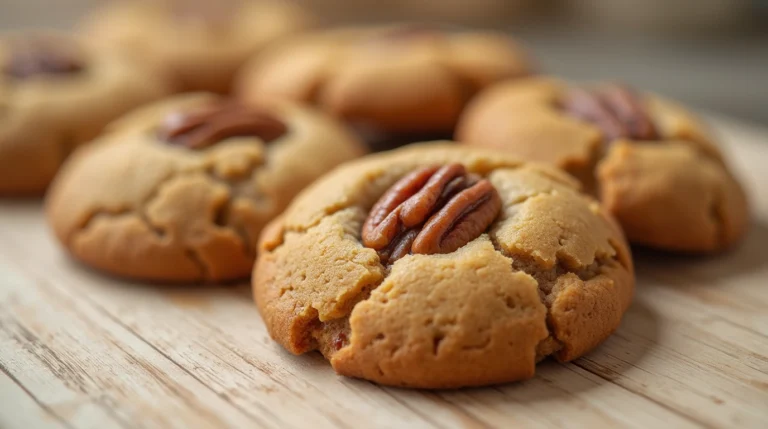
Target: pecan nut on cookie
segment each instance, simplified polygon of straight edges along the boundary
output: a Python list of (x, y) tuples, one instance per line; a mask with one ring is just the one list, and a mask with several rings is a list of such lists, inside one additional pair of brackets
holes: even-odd
[(607, 209), (617, 218), (631, 242), (665, 250), (691, 252), (715, 252), (731, 246), (743, 236), (748, 226), (748, 207), (744, 192), (728, 168), (709, 131), (687, 110), (673, 102), (651, 94), (637, 92), (623, 85), (608, 84), (580, 87), (547, 78), (533, 78), (498, 85), (481, 94), (468, 108), (457, 130), (457, 139), (470, 145), (504, 150), (523, 159), (550, 163), (568, 171), (596, 194)]
[(365, 148), (339, 124), (317, 112), (301, 107), (284, 104), (256, 108), (208, 94), (192, 94), (180, 96), (142, 108), (120, 119), (97, 141), (74, 154), (56, 178), (47, 197), (47, 216), (56, 236), (74, 256), (89, 265), (120, 276), (155, 281), (180, 282), (221, 281), (248, 278), (253, 265), (257, 237), (263, 226), (286, 207), (291, 198), (312, 181), (338, 164), (362, 155)]
[(632, 299), (634, 278), (630, 252), (618, 225), (592, 198), (578, 191), (578, 183), (566, 174), (549, 167), (522, 163), (507, 155), (444, 143), (413, 146), (353, 161), (324, 176), (306, 190), (263, 232), (252, 279), (255, 299), (271, 336), (293, 354), (320, 350), (338, 373), (384, 384), (428, 388), (440, 388), (492, 384), (533, 377), (536, 363), (548, 356), (567, 362), (589, 352), (613, 332)]
[(257, 101), (272, 98), (286, 98), (314, 104), (353, 125), (374, 149), (380, 150), (411, 142), (428, 140), (435, 136), (450, 136), (460, 113), (469, 98), (482, 88), (496, 81), (531, 74), (532, 66), (527, 54), (516, 43), (505, 36), (493, 33), (451, 32), (425, 26), (405, 25), (395, 26), (336, 30), (304, 36), (277, 46), (249, 63), (239, 77), (235, 90), (245, 99)]
[(81, 26), (82, 33), (100, 47), (124, 52), (142, 61), (154, 64), (172, 78), (178, 89), (183, 91), (198, 90), (224, 93), (229, 90), (235, 73), (247, 59), (278, 39), (305, 29), (311, 25), (312, 19), (302, 10), (288, 2), (268, 0), (117, 0), (98, 10), (86, 19)]
[(144, 67), (130, 63), (115, 55), (93, 51), (77, 39), (51, 33), (17, 33), (0, 38), (0, 195), (31, 195), (43, 193), (63, 161), (75, 147), (87, 142), (96, 136), (108, 122), (139, 105), (160, 98), (169, 92), (166, 83), (151, 76)]

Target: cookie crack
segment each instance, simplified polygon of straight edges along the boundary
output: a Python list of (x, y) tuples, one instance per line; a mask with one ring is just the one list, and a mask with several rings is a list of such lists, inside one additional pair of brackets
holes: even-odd
[(200, 278), (206, 280), (210, 279), (210, 270), (207, 265), (204, 261), (200, 256), (199, 251), (194, 247), (189, 245), (183, 244), (185, 255), (189, 261), (193, 263), (198, 269), (200, 274)]
[(89, 229), (93, 221), (98, 218), (107, 217), (111, 218), (133, 213), (135, 211), (129, 207), (119, 207), (117, 208), (99, 208), (91, 211), (81, 220), (79, 224), (68, 233), (64, 241), (67, 247), (71, 247), (77, 235), (81, 234)]
[[(545, 191), (539, 191), (532, 194), (522, 195), (515, 199), (509, 202), (505, 207), (510, 208), (526, 203), (528, 200), (542, 196), (554, 196), (558, 195), (558, 189), (550, 189)], [(493, 226), (491, 224), (490, 230)]]
[[(260, 166), (254, 166), (244, 178), (239, 180), (228, 180), (218, 176), (208, 169), (203, 170), (208, 179), (227, 188), (229, 196), (221, 205), (217, 207), (212, 222), (216, 227), (229, 230), (237, 235), (242, 246), (244, 255), (250, 258), (254, 257), (256, 252), (250, 236), (246, 230), (244, 225), (233, 223), (230, 217), (232, 206), (235, 202), (244, 197), (238, 188), (238, 185), (252, 183), (257, 174), (261, 170)], [(252, 199), (244, 198), (249, 201)]]
[[(132, 214), (138, 218), (156, 237), (161, 238), (166, 236), (166, 229), (153, 222), (147, 212), (148, 207), (154, 202), (163, 187), (174, 180), (187, 176), (203, 173), (210, 179), (226, 186), (231, 195), (235, 195), (234, 189), (235, 183), (219, 179), (205, 167), (187, 171), (173, 171), (158, 181), (147, 196), (139, 203), (134, 206), (127, 206), (115, 208), (102, 208), (91, 211), (69, 235), (66, 240), (69, 246), (77, 235), (85, 233), (91, 226), (94, 220), (100, 217), (109, 217), (113, 218), (125, 215)], [(182, 238), (179, 242), (188, 260), (199, 269), (201, 279), (210, 279), (210, 269), (204, 260), (200, 255), (199, 250)], [(239, 236), (247, 256), (254, 255), (247, 232), (243, 229), (227, 224), (230, 230)], [(230, 196), (222, 205), (221, 210), (228, 211), (234, 198)], [(248, 177), (242, 181), (251, 180), (259, 168), (253, 168)], [(217, 216), (213, 219), (213, 224), (217, 222), (216, 217), (223, 215), (217, 212)]]
[[(566, 229), (561, 222), (555, 221), (559, 229), (558, 236), (558, 243), (560, 247), (555, 253), (555, 260), (552, 268), (545, 268), (532, 255), (524, 253), (514, 253), (501, 246), (495, 234), (489, 234), (490, 240), (495, 250), (512, 261), (512, 268), (518, 272), (522, 272), (532, 277), (537, 283), (540, 300), (546, 309), (545, 322), (548, 333), (547, 337), (538, 343), (536, 347), (537, 362), (556, 353), (564, 347), (564, 343), (558, 338), (551, 310), (552, 305), (556, 300), (561, 291), (555, 287), (559, 279), (566, 275), (574, 275), (584, 282), (589, 281), (603, 274), (603, 267), (616, 264), (626, 269), (631, 269), (631, 263), (629, 257), (624, 253), (613, 239), (609, 238), (608, 243), (613, 253), (596, 251), (592, 256), (592, 263), (574, 268), (572, 259), (563, 254), (563, 247), (566, 237)], [(523, 204), (529, 200), (544, 195), (555, 195), (559, 192), (556, 188), (520, 197), (507, 207), (513, 207)]]
[(310, 337), (313, 341), (314, 348), (311, 350), (319, 350), (326, 358), (330, 358), (335, 352), (349, 345), (352, 331), (349, 320), (352, 313), (359, 304), (370, 299), (372, 292), (382, 285), (389, 275), (385, 275), (377, 281), (367, 284), (363, 287), (358, 295), (351, 299), (353, 303), (348, 306), (348, 310), (341, 316), (325, 321), (320, 321), (318, 312), (318, 308), (311, 304), (309, 307), (313, 310), (314, 318), (311, 322), (316, 328), (310, 333)]
[[(537, 283), (540, 300), (546, 309), (545, 322), (548, 333), (547, 337), (539, 342), (536, 347), (537, 362), (557, 352), (563, 348), (564, 344), (557, 336), (551, 311), (551, 306), (555, 302), (560, 291), (555, 288), (557, 281), (562, 277), (569, 274), (577, 276), (581, 281), (586, 282), (591, 280), (602, 274), (601, 267), (614, 262), (623, 266), (616, 256), (600, 255), (595, 255), (592, 264), (575, 269), (564, 263), (558, 252), (554, 266), (548, 269), (544, 268), (530, 255), (512, 254), (502, 247), (494, 235), (489, 234), (490, 240), (495, 250), (505, 257), (511, 260), (513, 270), (524, 273), (532, 277)], [(613, 243), (609, 243), (612, 248), (616, 250)]]
[[(248, 172), (240, 179), (233, 180), (218, 176), (212, 170), (211, 165), (206, 165), (201, 168), (175, 175), (157, 186), (154, 192), (156, 194), (170, 180), (187, 175), (203, 174), (210, 181), (223, 186), (227, 189), (228, 197), (216, 208), (211, 223), (216, 227), (231, 231), (239, 238), (243, 254), (248, 258), (255, 258), (255, 251), (249, 235), (244, 226), (231, 223), (230, 216), (232, 205), (237, 199), (242, 198), (241, 193), (238, 189), (238, 185), (252, 182), (264, 164), (253, 164)], [(182, 238), (181, 243), (187, 257), (198, 269), (203, 280), (211, 280), (211, 269), (205, 259), (201, 255), (199, 249)], [(147, 201), (144, 206), (145, 207), (152, 201)]]
[(299, 234), (306, 234), (321, 223), (324, 218), (335, 215), (335, 214), (347, 209), (354, 208), (356, 204), (339, 204), (325, 209), (322, 215), (313, 220), (309, 223), (304, 225), (284, 225), (282, 226), (279, 239), (275, 245), (269, 247), (270, 252), (276, 251), (278, 249), (284, 244), (286, 236), (290, 233)]
[[(331, 216), (339, 212), (352, 208), (356, 208), (369, 213), (370, 209), (366, 210), (361, 207), (357, 204), (348, 201), (339, 203), (324, 208), (323, 213), (308, 223), (303, 225), (282, 225), (281, 232), (276, 244), (269, 248), (270, 251), (274, 251), (281, 247), (285, 241), (285, 236), (290, 233), (304, 234), (321, 223), (324, 218)], [(525, 167), (523, 162), (518, 165), (495, 168), (479, 169), (473, 173), (487, 179), (490, 174), (499, 169), (516, 170)], [(538, 193), (531, 196), (525, 196), (520, 202), (516, 202), (512, 205), (520, 204), (530, 197), (538, 195)], [(557, 178), (556, 182), (566, 184)], [(548, 173), (542, 172), (545, 176), (549, 177)], [(549, 191), (553, 193), (557, 191), (552, 189), (554, 190)]]
[[(360, 303), (368, 300), (374, 290), (378, 289), (387, 279), (389, 274), (380, 263), (378, 267), (382, 275), (374, 279), (367, 279), (367, 282), (360, 285), (359, 289), (344, 297), (344, 305), (339, 308), (336, 316), (322, 321), (320, 319), (321, 306), (313, 301), (299, 303), (302, 307), (301, 313), (306, 311), (308, 315), (302, 323), (311, 326), (302, 339), (302, 353), (317, 350), (321, 352), (328, 359), (337, 351), (349, 344), (349, 340), (351, 336), (351, 329), (349, 325), (349, 319), (353, 311)], [(319, 223), (302, 231), (283, 231), (287, 234), (296, 234), (303, 235), (312, 232), (314, 228), (320, 227)], [(285, 299), (287, 294), (295, 289), (291, 284), (280, 289), (279, 295), (280, 299)], [(367, 267), (364, 263), (349, 261), (359, 267)], [(278, 250), (279, 246), (266, 250), (267, 253), (272, 253)], [(294, 300), (293, 296), (286, 299)], [(345, 234), (351, 234), (348, 230)], [(376, 270), (369, 270), (370, 273)]]
[[(328, 358), (342, 347), (331, 349), (329, 345), (335, 341), (338, 345), (341, 341), (346, 346), (352, 330), (349, 326), (349, 318), (357, 305), (370, 299), (372, 293), (382, 285), (389, 278), (391, 270), (379, 262), (379, 267), (384, 274), (379, 280), (363, 286), (359, 294), (349, 301), (354, 301), (345, 313), (335, 318), (321, 322), (319, 318), (319, 308), (310, 302), (306, 308), (312, 311), (313, 317), (309, 323), (315, 327), (309, 335), (308, 341), (313, 345), (306, 351), (318, 350)], [(286, 240), (288, 234), (304, 235), (311, 232), (315, 228), (319, 226), (323, 219), (345, 210), (352, 209), (365, 210), (352, 203), (343, 203), (324, 208), (323, 214), (306, 225), (282, 226), (278, 242), (265, 250), (271, 253), (279, 250)], [(346, 328), (343, 332), (345, 341), (328, 339), (328, 327), (337, 325), (344, 322)], [(555, 188), (550, 190), (539, 192), (532, 195), (526, 195), (513, 202), (510, 206), (521, 204), (531, 198), (545, 194), (554, 195), (558, 192)], [(488, 177), (495, 169), (491, 168), (482, 173), (482, 177)], [(468, 346), (467, 350), (486, 347), (486, 344), (472, 346)], [(285, 288), (279, 292), (281, 297), (293, 288)], [(436, 353), (443, 338), (439, 338), (435, 346)], [(510, 169), (520, 169), (524, 164), (512, 167), (504, 167)], [(494, 242), (494, 247), (501, 252), (499, 245)]]
[(147, 196), (139, 203), (135, 205), (127, 204), (122, 207), (114, 208), (104, 207), (92, 210), (77, 226), (71, 235), (82, 233), (89, 229), (93, 220), (100, 216), (116, 217), (127, 214), (135, 214), (148, 228), (148, 229), (160, 237), (166, 233), (163, 228), (152, 223), (146, 211), (148, 207), (154, 200), (163, 186), (181, 175), (179, 172), (174, 172), (168, 174), (155, 185)]
[[(166, 233), (164, 228), (153, 223), (147, 212), (147, 209), (157, 197), (163, 186), (172, 181), (186, 174), (191, 174), (194, 172), (186, 173), (174, 171), (158, 182), (144, 200), (134, 207), (125, 207), (114, 209), (105, 208), (94, 210), (86, 217), (78, 228), (74, 230), (67, 239), (70, 244), (77, 234), (82, 234), (90, 228), (93, 220), (99, 217), (107, 216), (113, 218), (128, 214), (132, 214), (138, 218), (156, 237), (161, 238), (165, 237)], [(188, 260), (199, 270), (201, 278), (208, 279), (209, 269), (200, 256), (197, 249), (187, 243), (181, 239), (181, 245)]]

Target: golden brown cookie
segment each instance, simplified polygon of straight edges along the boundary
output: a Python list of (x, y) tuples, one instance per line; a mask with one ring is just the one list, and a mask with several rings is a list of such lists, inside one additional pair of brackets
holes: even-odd
[(155, 64), (169, 75), (180, 91), (211, 91), (223, 93), (229, 91), (234, 74), (246, 60), (280, 38), (308, 28), (312, 21), (304, 11), (284, 1), (263, 0), (118, 0), (97, 11), (82, 24), (82, 32), (99, 47), (125, 52), (141, 61)]
[(257, 237), (264, 225), (283, 210), (293, 196), (312, 181), (338, 164), (361, 155), (364, 148), (339, 124), (317, 112), (291, 105), (278, 105), (255, 108), (207, 94), (190, 94), (176, 97), (138, 110), (115, 123), (101, 139), (73, 155), (54, 182), (47, 198), (47, 216), (56, 236), (75, 257), (92, 266), (117, 275), (139, 279), (176, 282), (219, 281), (248, 278), (253, 264)]
[(594, 191), (608, 210), (619, 220), (630, 242), (673, 251), (700, 252), (719, 251), (732, 245), (743, 236), (748, 225), (748, 206), (743, 190), (729, 170), (710, 133), (691, 113), (673, 102), (651, 94), (637, 93), (624, 86), (607, 84), (590, 87), (574, 87), (550, 78), (533, 78), (498, 85), (481, 94), (468, 108), (458, 127), (457, 139), (470, 145), (505, 150), (526, 160), (546, 162), (565, 169)]
[(93, 51), (76, 39), (52, 33), (19, 33), (0, 37), (0, 195), (21, 195), (42, 194), (63, 161), (75, 147), (87, 142), (96, 136), (108, 122), (139, 105), (159, 98), (170, 92), (167, 85), (141, 65), (134, 65), (115, 55)]
[(303, 192), (262, 234), (253, 279), (255, 299), (272, 337), (295, 355), (319, 349), (338, 373), (384, 384), (428, 388), (441, 388), (491, 384), (524, 379), (533, 376), (536, 363), (549, 355), (566, 362), (589, 352), (613, 332), (632, 299), (634, 280), (630, 252), (617, 224), (594, 200), (578, 191), (578, 184), (564, 173), (485, 150), (436, 143), (417, 145), (348, 163), (321, 178)]
[(274, 98), (284, 98), (312, 103), (361, 129), (369, 140), (407, 140), (410, 135), (450, 135), (467, 100), (482, 88), (498, 80), (526, 75), (533, 70), (527, 54), (515, 42), (500, 34), (472, 32), (449, 32), (425, 26), (389, 26), (385, 27), (342, 29), (307, 35), (277, 46), (248, 64), (239, 78), (236, 90), (245, 100), (256, 101)]

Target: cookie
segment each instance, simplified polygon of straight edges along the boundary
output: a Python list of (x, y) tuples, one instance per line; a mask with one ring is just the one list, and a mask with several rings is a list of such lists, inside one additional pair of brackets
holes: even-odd
[(100, 47), (125, 52), (143, 62), (152, 63), (169, 75), (179, 91), (212, 91), (222, 93), (229, 91), (235, 73), (247, 59), (282, 37), (303, 30), (311, 25), (312, 19), (302, 10), (286, 2), (263, 0), (167, 0), (163, 1), (137, 0), (123, 0), (111, 3), (87, 17), (81, 26), (82, 33)]
[(377, 151), (431, 136), (450, 136), (460, 113), (469, 98), (481, 89), (498, 80), (526, 75), (533, 71), (528, 55), (515, 42), (500, 34), (473, 32), (451, 32), (425, 26), (402, 25), (382, 27), (342, 29), (307, 35), (277, 46), (249, 63), (239, 77), (236, 90), (243, 99), (256, 102), (273, 98), (285, 98), (314, 104), (353, 125)]
[(191, 94), (178, 96), (138, 110), (116, 122), (97, 142), (76, 152), (55, 180), (46, 200), (47, 218), (57, 237), (74, 257), (91, 266), (115, 275), (144, 280), (167, 282), (214, 282), (248, 278), (253, 265), (257, 237), (264, 225), (283, 210), (293, 196), (312, 181), (338, 164), (362, 155), (364, 146), (333, 120), (306, 108), (283, 104), (256, 108), (209, 94)]
[(108, 122), (139, 105), (160, 98), (169, 92), (168, 84), (159, 79), (154, 79), (144, 66), (134, 65), (117, 55), (93, 51), (77, 39), (53, 33), (17, 33), (0, 37), (0, 195), (35, 195), (43, 192), (64, 160), (72, 150), (94, 138)]
[(630, 251), (617, 224), (594, 200), (578, 191), (578, 183), (565, 173), (543, 166), (521, 163), (511, 156), (445, 143), (431, 143), (367, 157), (341, 166), (306, 189), (262, 234), (252, 280), (255, 300), (272, 337), (295, 355), (319, 349), (339, 374), (362, 378), (384, 384), (425, 388), (446, 388), (507, 382), (533, 377), (536, 363), (548, 356), (567, 362), (592, 350), (617, 327), (634, 291), (634, 277)]
[(470, 145), (508, 151), (524, 159), (549, 163), (565, 169), (578, 178), (597, 195), (604, 205), (620, 222), (630, 242), (664, 250), (688, 252), (716, 252), (730, 247), (744, 235), (748, 224), (748, 207), (744, 192), (730, 171), (711, 134), (690, 112), (675, 103), (652, 94), (639, 93), (625, 86), (612, 83), (578, 88), (550, 78), (532, 78), (498, 85), (479, 96), (468, 108), (457, 129), (457, 139)]

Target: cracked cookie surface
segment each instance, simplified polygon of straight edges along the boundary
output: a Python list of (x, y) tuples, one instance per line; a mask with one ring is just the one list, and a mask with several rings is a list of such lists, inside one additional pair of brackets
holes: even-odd
[[(729, 248), (745, 234), (748, 224), (748, 205), (743, 189), (729, 169), (710, 132), (687, 110), (671, 101), (649, 94), (636, 93), (625, 90), (611, 94), (596, 87), (591, 94), (551, 78), (533, 78), (498, 85), (481, 94), (466, 110), (457, 129), (457, 139), (469, 145), (503, 150), (527, 160), (550, 163), (568, 171), (596, 194), (607, 209), (619, 220), (630, 242), (666, 250), (690, 252), (713, 252)], [(579, 98), (572, 97), (577, 90)]]
[[(550, 355), (561, 361), (573, 360), (594, 348), (617, 327), (634, 291), (634, 275), (629, 249), (617, 224), (593, 199), (579, 192), (577, 182), (563, 172), (543, 166), (523, 163), (508, 155), (442, 143), (432, 143), (367, 157), (349, 163), (324, 176), (302, 193), (262, 234), (253, 279), (254, 297), (272, 337), (294, 354), (320, 350), (338, 373), (385, 384), (429, 388), (440, 388), (491, 384), (531, 378), (537, 362)], [(410, 254), (385, 265), (375, 249), (363, 246), (362, 228), (373, 206), (398, 180), (419, 169), (459, 163), (469, 172), (492, 183), (501, 200), (501, 211), (487, 229), (456, 251), (442, 254)]]
[(111, 120), (140, 105), (158, 99), (170, 93), (168, 85), (140, 64), (134, 64), (121, 57), (108, 52), (98, 52), (86, 46), (81, 40), (54, 33), (27, 32), (12, 34), (0, 38), (0, 195), (35, 195), (42, 194), (70, 152), (94, 138)]
[(482, 88), (496, 81), (531, 74), (533, 67), (526, 53), (512, 40), (501, 34), (473, 32), (451, 32), (433, 28), (407, 25), (335, 30), (300, 37), (276, 47), (248, 64), (239, 77), (236, 90), (244, 98), (254, 100), (285, 98), (314, 104), (352, 124), (371, 139), (397, 135), (396, 141), (406, 140), (409, 134), (442, 134), (443, 138), (451, 133), (461, 110), (469, 99)]
[[(75, 153), (54, 182), (46, 201), (48, 220), (58, 238), (75, 257), (92, 266), (117, 275), (146, 280), (185, 282), (220, 281), (247, 278), (252, 268), (258, 235), (265, 224), (283, 210), (293, 196), (319, 176), (341, 163), (364, 154), (363, 147), (337, 123), (319, 113), (288, 104), (276, 104), (264, 110), (285, 125), (285, 132), (277, 138), (271, 129), (268, 144), (240, 122), (245, 118), (236, 116), (233, 123), (216, 116), (220, 142), (195, 149), (161, 139), (164, 120), (178, 112), (195, 111), (223, 102), (219, 97), (207, 94), (195, 94), (175, 97), (137, 110), (111, 125), (107, 133), (92, 145)], [(223, 132), (221, 126), (235, 126)]]
[(265, 47), (279, 39), (306, 29), (313, 21), (306, 12), (296, 6), (282, 1), (240, 0), (191, 1), (187, 0), (117, 0), (99, 9), (81, 24), (81, 32), (100, 48), (116, 50), (154, 65), (172, 79), (179, 91), (209, 91), (224, 93), (229, 91), (236, 71), (252, 56), (261, 52)]

